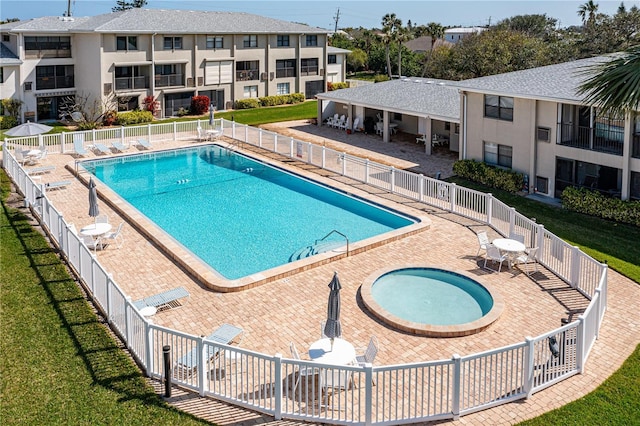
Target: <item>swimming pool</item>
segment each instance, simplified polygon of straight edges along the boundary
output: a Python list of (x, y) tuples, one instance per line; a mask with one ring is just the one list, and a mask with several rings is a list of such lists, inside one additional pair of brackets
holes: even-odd
[(348, 195), (216, 145), (204, 146), (82, 162), (83, 166), (127, 202), (169, 234), (185, 248), (208, 264), (224, 278), (232, 280), (282, 265), (301, 258), (345, 245), (345, 240), (338, 234), (333, 234), (325, 241), (318, 241), (335, 229), (347, 236), (350, 243), (361, 241), (372, 237), (415, 224), (416, 219)]
[(365, 306), (376, 316), (392, 326), (418, 334), (442, 337), (449, 337), (469, 335), (484, 329), (497, 319), (502, 309), (501, 299), (495, 292), (491, 292), (487, 287), (464, 275), (438, 268), (415, 266), (378, 271), (366, 280), (362, 287), (361, 292)]

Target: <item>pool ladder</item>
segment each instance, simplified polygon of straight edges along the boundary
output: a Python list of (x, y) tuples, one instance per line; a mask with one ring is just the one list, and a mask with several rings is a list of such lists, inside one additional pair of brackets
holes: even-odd
[(316, 246), (319, 242), (323, 241), (334, 233), (339, 235), (343, 237), (346, 241), (346, 254), (348, 257), (349, 253), (349, 240), (347, 236), (339, 231), (335, 229), (334, 229), (322, 238), (318, 240), (315, 241)]

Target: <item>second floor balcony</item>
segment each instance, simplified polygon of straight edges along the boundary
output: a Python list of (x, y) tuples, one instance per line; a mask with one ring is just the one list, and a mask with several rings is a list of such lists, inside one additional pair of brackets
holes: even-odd
[(145, 89), (149, 88), (149, 78), (146, 76), (140, 76), (136, 77), (123, 77), (115, 78), (115, 90), (126, 90), (141, 89)]
[(156, 74), (155, 77), (155, 86), (158, 87), (185, 86), (185, 81), (184, 74)]
[(236, 71), (236, 81), (243, 81), (258, 80), (259, 78), (259, 73), (257, 69), (255, 70), (250, 70)]
[(74, 76), (73, 75), (69, 76), (52, 76), (36, 77), (36, 90), (45, 90), (67, 88), (74, 88)]
[(558, 125), (560, 137), (557, 144), (588, 150), (608, 153), (615, 155), (622, 155), (624, 144), (624, 128), (619, 126), (613, 126), (596, 123), (595, 127), (578, 126), (574, 124), (565, 124), (561, 123)]

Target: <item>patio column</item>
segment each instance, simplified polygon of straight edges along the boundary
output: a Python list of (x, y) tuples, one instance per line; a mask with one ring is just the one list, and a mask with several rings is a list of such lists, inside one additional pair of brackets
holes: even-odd
[(427, 155), (431, 155), (432, 153), (432, 119), (429, 117), (425, 119), (425, 127), (424, 131), (425, 137), (425, 154)]
[(389, 113), (387, 110), (383, 110), (383, 142), (390, 142), (389, 125)]

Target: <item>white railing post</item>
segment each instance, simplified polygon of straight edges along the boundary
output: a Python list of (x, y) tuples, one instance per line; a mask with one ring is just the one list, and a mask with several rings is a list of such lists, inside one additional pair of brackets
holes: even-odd
[(200, 397), (204, 397), (205, 393), (205, 384), (206, 375), (208, 367), (208, 363), (205, 356), (205, 351), (204, 336), (200, 336), (196, 342), (197, 348), (198, 381), (198, 389)]
[(258, 131), (258, 145), (261, 149), (262, 148), (263, 130), (260, 128)]
[(147, 140), (150, 144), (151, 143), (151, 123), (147, 124)]
[(576, 369), (578, 370), (579, 374), (583, 374), (584, 370), (584, 359), (586, 331), (585, 329), (586, 325), (584, 316), (580, 315), (578, 318), (579, 323), (578, 323), (576, 340)]
[(452, 412), (454, 420), (458, 420), (460, 416), (460, 402), (462, 389), (461, 388), (461, 358), (459, 354), (453, 353), (452, 358), (454, 371), (453, 372), (452, 397)]
[[(132, 314), (130, 305), (126, 304), (124, 305), (125, 329), (125, 333), (126, 339), (125, 344), (127, 349), (131, 350), (133, 338), (133, 333), (134, 331), (132, 325), (131, 316)], [(108, 316), (111, 317), (111, 315)]]
[(544, 225), (538, 223), (537, 228), (537, 244), (538, 250), (536, 254), (536, 258), (537, 258), (539, 262), (543, 258), (542, 254), (544, 250)]
[[(96, 140), (96, 129), (92, 129), (91, 132), (91, 144), (94, 144)], [(73, 135), (72, 136), (73, 138)]]
[(368, 184), (370, 180), (369, 176), (370, 172), (370, 161), (367, 157), (367, 159), (365, 159), (365, 178), (364, 182)]
[[(106, 292), (107, 304), (106, 302), (107, 323), (111, 324), (111, 322), (113, 307), (111, 286), (112, 280), (112, 275), (108, 273), (106, 283)], [(95, 257), (92, 256), (92, 263), (95, 262)], [(128, 330), (128, 323), (126, 328)]]
[(294, 158), (294, 138), (292, 137), (290, 137), (289, 152), (289, 158)]
[(324, 169), (325, 169), (326, 161), (326, 147), (324, 146), (322, 146), (321, 157), (321, 168)]
[(597, 315), (596, 320), (596, 326), (594, 331), (595, 333), (595, 338), (598, 339), (599, 335), (599, 331), (601, 323), (603, 305), (602, 304), (602, 293), (600, 289), (596, 288), (594, 292), (594, 296), (592, 299), (592, 301), (594, 297), (597, 301), (596, 310)]
[(312, 164), (313, 164), (312, 157), (313, 159), (313, 144), (309, 142), (307, 142), (307, 163)]
[(234, 120), (232, 123), (232, 139), (235, 139), (236, 135), (236, 124)]
[(515, 208), (511, 207), (510, 206), (509, 213), (509, 233), (507, 237), (513, 234), (515, 230), (515, 222), (516, 212)]
[(571, 265), (569, 281), (570, 281), (570, 285), (574, 288), (580, 288), (579, 282), (580, 276), (580, 249), (576, 246), (572, 246), (571, 255)]
[(276, 133), (274, 133), (274, 145), (273, 152), (278, 152), (277, 148), (278, 142), (278, 134)]
[(419, 202), (424, 202), (424, 196), (425, 180), (426, 182), (425, 177), (423, 174), (419, 174), (418, 187), (419, 194), (418, 199)]
[(341, 172), (342, 176), (346, 176), (347, 169), (346, 164), (347, 163), (346, 152), (342, 152), (340, 155), (340, 156), (342, 160), (342, 170)]
[(121, 144), (124, 145), (125, 143), (125, 127), (123, 126), (121, 126), (121, 130), (120, 134)]
[(61, 132), (59, 136), (61, 148), (61, 153), (63, 153), (64, 154), (66, 152), (65, 147), (65, 132)]
[(274, 392), (273, 396), (275, 397), (274, 410), (274, 416), (275, 420), (282, 420), (282, 408), (283, 390), (282, 367), (282, 354), (276, 353), (274, 357), (274, 377), (275, 381), (273, 390)]
[(177, 141), (177, 122), (174, 121), (173, 124), (173, 140), (174, 142)]
[(392, 165), (389, 170), (390, 174), (390, 190), (392, 194), (395, 194), (395, 169)]
[[(151, 376), (150, 372), (154, 371), (153, 358), (153, 330), (151, 326), (152, 320), (148, 318), (144, 318), (145, 330), (145, 365), (146, 371), (148, 376)], [(130, 297), (128, 297), (125, 306), (131, 306), (130, 301)]]
[(486, 222), (488, 226), (492, 224), (492, 215), (493, 199), (494, 199), (491, 193), (487, 193), (486, 196), (486, 210), (487, 218)]
[(245, 125), (244, 140), (244, 141), (246, 144), (249, 140), (249, 126), (247, 125)]
[(364, 365), (365, 387), (365, 413), (364, 424), (368, 426), (373, 424), (373, 367), (371, 363), (367, 363)]
[(456, 208), (455, 209), (456, 204), (457, 192), (456, 187), (457, 187), (455, 183), (451, 183), (449, 197), (450, 195), (450, 204), (449, 211), (455, 214)]
[(525, 367), (524, 388), (525, 398), (528, 399), (531, 397), (533, 389), (534, 371), (534, 356), (533, 356), (535, 347), (534, 343), (535, 343), (534, 339), (528, 336), (525, 339), (527, 345), (525, 347), (525, 362), (524, 369)]

